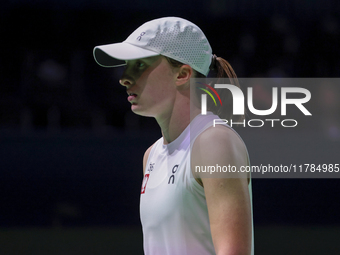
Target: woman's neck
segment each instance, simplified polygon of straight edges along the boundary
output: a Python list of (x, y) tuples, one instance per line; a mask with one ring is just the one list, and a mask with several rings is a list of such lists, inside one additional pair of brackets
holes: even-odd
[(170, 143), (176, 139), (185, 129), (190, 123), (192, 119), (200, 113), (200, 109), (197, 108), (190, 105), (190, 101), (188, 97), (183, 98), (179, 98), (179, 100), (175, 100), (174, 104), (170, 111), (166, 114), (164, 116), (160, 116), (156, 119), (161, 129), (164, 140), (164, 144)]

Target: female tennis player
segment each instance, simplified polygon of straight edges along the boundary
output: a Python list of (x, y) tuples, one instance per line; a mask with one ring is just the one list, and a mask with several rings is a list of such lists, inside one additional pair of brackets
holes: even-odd
[[(249, 160), (246, 147), (236, 132), (227, 125), (213, 125), (213, 121), (220, 118), (227, 119), (231, 117), (231, 108), (224, 109), (208, 105), (206, 114), (202, 113), (199, 93), (190, 94), (192, 83), (192, 78), (206, 77), (210, 70), (215, 70), (219, 77), (227, 77), (237, 85), (236, 75), (227, 61), (214, 55), (207, 39), (199, 27), (185, 19), (174, 17), (167, 17), (150, 21), (137, 28), (124, 42), (98, 46), (94, 50), (95, 61), (102, 66), (109, 67), (125, 65), (125, 70), (120, 80), (120, 85), (125, 85), (132, 111), (136, 114), (155, 118), (162, 131), (162, 137), (146, 150), (143, 162), (144, 177), (141, 191), (140, 210), (144, 242), (144, 251), (146, 255), (205, 255), (216, 254), (220, 255), (253, 254), (253, 234), (250, 177), (245, 173), (214, 175), (202, 170), (231, 166), (238, 168), (249, 165)], [(199, 92), (213, 87), (203, 83), (207, 87)], [(227, 100), (219, 93), (223, 100)]]

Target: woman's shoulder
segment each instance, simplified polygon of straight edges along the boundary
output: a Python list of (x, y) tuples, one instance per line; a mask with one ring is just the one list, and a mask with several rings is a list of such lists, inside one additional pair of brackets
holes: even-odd
[(245, 144), (236, 131), (225, 125), (217, 125), (214, 127), (212, 126), (208, 128), (199, 135), (198, 136), (195, 141), (192, 148), (192, 157), (193, 163), (196, 163), (198, 165), (204, 165), (208, 163), (212, 165), (217, 162), (226, 163), (234, 165), (243, 165), (248, 163), (248, 153)]
[(196, 141), (194, 141), (198, 143), (209, 144), (214, 144), (217, 146), (223, 144), (221, 145), (228, 146), (236, 146), (245, 147), (245, 145), (243, 141), (236, 131), (230, 127), (226, 125), (216, 125), (208, 128), (198, 135)]

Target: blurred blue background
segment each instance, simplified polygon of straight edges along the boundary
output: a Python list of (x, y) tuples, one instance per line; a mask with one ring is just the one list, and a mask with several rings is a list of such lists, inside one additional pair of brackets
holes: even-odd
[[(124, 40), (138, 26), (151, 19), (166, 16), (180, 16), (197, 24), (207, 36), (215, 54), (229, 60), (239, 77), (340, 77), (340, 2), (335, 0), (273, 1), (228, 1), (222, 0), (200, 1), (114, 1), (102, 0), (80, 1), (48, 0), (42, 1), (6, 0), (1, 3), (0, 15), (1, 53), (0, 62), (0, 253), (6, 254), (142, 254), (142, 241), (139, 217), (139, 196), (142, 178), (142, 159), (144, 151), (161, 135), (157, 125), (153, 119), (139, 117), (131, 113), (125, 90), (118, 82), (122, 68), (110, 69), (99, 67), (92, 58), (93, 46)], [(339, 254), (340, 248), (337, 242), (340, 232), (338, 179), (253, 179), (253, 192), (256, 254)], [(238, 129), (247, 144), (253, 165), (269, 162), (280, 164), (303, 163), (339, 163), (340, 148), (339, 87), (335, 86), (311, 87), (312, 98), (308, 108), (314, 114), (312, 118), (302, 118), (297, 128), (287, 130), (280, 128)], [(268, 94), (260, 86), (254, 93), (254, 99), (260, 105), (268, 99)]]

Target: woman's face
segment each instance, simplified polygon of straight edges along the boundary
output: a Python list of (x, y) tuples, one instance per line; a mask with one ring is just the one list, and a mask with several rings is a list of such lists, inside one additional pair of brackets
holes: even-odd
[(145, 116), (156, 117), (166, 117), (166, 114), (171, 114), (172, 108), (176, 93), (176, 82), (177, 74), (164, 57), (160, 56), (152, 57), (127, 61), (127, 64), (123, 74), (120, 80), (121, 85), (126, 87), (128, 95), (128, 100), (131, 104), (131, 109), (134, 113)]

